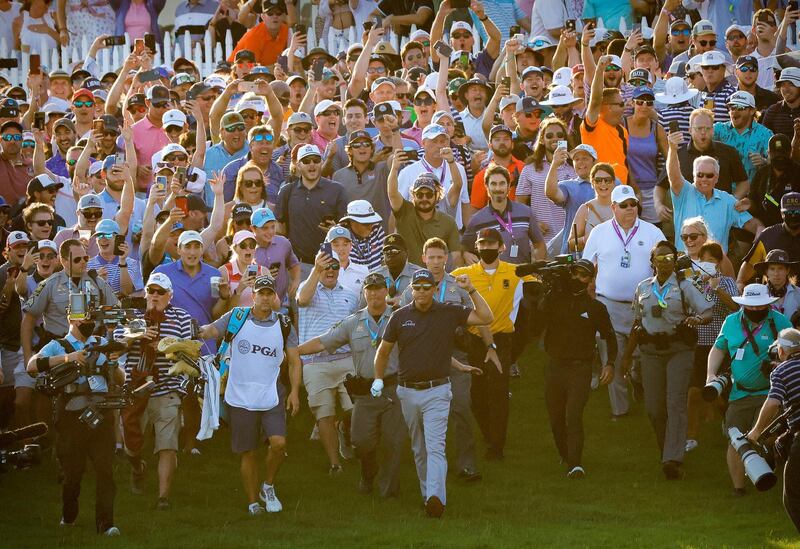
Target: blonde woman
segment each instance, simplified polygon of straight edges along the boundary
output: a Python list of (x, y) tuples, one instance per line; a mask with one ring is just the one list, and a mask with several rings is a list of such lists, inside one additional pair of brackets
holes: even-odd
[(612, 218), (613, 214), (611, 207), (611, 193), (616, 183), (616, 177), (613, 167), (606, 163), (596, 163), (590, 171), (590, 181), (595, 193), (595, 197), (579, 207), (575, 216), (573, 229), (570, 234), (569, 243), (571, 251), (575, 249), (576, 230), (578, 247), (582, 250), (591, 231), (594, 227)]
[[(685, 219), (682, 225), (679, 238), (683, 241), (687, 254), (695, 262), (701, 261), (700, 254), (701, 247), (708, 242), (712, 241), (709, 237), (709, 233), (708, 228), (703, 218), (699, 216)], [(723, 253), (723, 257), (718, 266), (719, 272), (722, 276), (731, 277), (735, 279), (736, 275), (732, 264), (727, 255)]]
[(240, 230), (234, 235), (231, 249), (232, 255), (229, 261), (218, 268), (224, 283), (228, 285), (230, 292), (230, 297), (227, 304), (229, 309), (235, 306), (249, 307), (253, 305), (252, 285), (259, 274), (268, 274), (267, 270), (255, 264), (255, 250), (257, 246), (255, 236), (250, 230)]

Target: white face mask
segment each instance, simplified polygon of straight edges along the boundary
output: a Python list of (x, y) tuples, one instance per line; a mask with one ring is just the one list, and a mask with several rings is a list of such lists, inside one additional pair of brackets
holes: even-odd
[(700, 270), (701, 275), (705, 275), (707, 274), (711, 276), (715, 275), (717, 271), (717, 267), (714, 263), (703, 261), (699, 262), (694, 263)]

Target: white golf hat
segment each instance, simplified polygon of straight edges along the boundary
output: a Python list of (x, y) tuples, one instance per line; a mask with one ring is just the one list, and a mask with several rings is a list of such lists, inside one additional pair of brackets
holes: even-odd
[(199, 242), (202, 246), (204, 243), (201, 235), (199, 232), (192, 230), (182, 232), (178, 240), (178, 247), (181, 247), (191, 242)]
[(339, 220), (341, 221), (349, 220), (364, 224), (369, 224), (381, 222), (382, 218), (374, 209), (370, 203), (366, 200), (354, 200), (347, 204), (347, 214)]
[(767, 286), (763, 284), (750, 284), (745, 287), (741, 296), (736, 296), (732, 297), (733, 301), (744, 306), (760, 306), (769, 305), (780, 299), (769, 295), (769, 291)]
[(755, 100), (754, 96), (748, 92), (740, 90), (735, 92), (729, 97), (728, 101), (728, 105), (734, 105), (747, 107), (752, 108), (756, 108)]
[(572, 76), (572, 67), (561, 67), (553, 72), (552, 83), (555, 86), (569, 86), (571, 82)]
[(638, 202), (638, 198), (636, 196), (632, 187), (627, 185), (619, 185), (614, 188), (611, 194), (611, 199), (612, 203), (621, 203), (627, 200), (632, 199)]
[(690, 100), (698, 94), (699, 90), (693, 88), (689, 88), (684, 78), (677, 76), (667, 79), (663, 93), (656, 93), (655, 98), (658, 102), (669, 105), (682, 103)]
[(701, 67), (706, 66), (716, 66), (728, 64), (723, 53), (716, 50), (711, 50), (703, 53), (699, 64)]
[(328, 99), (325, 99), (316, 105), (314, 109), (314, 117), (318, 116), (327, 110), (331, 107), (335, 107), (340, 110), (338, 104)]
[(593, 146), (586, 144), (579, 144), (570, 151), (570, 157), (574, 158), (577, 152), (584, 152), (592, 156), (593, 159), (596, 160), (598, 159), (597, 153)]
[(162, 126), (165, 128), (172, 126), (178, 126), (182, 128), (186, 124), (187, 120), (186, 116), (181, 110), (177, 109), (172, 109), (165, 112), (162, 116)]
[(783, 82), (788, 82), (797, 87), (800, 87), (800, 68), (794, 67), (788, 67), (781, 70), (780, 77), (776, 80), (776, 84)]
[(467, 31), (471, 34), (473, 34), (472, 26), (463, 21), (457, 21), (452, 24), (450, 31), (451, 37), (455, 32), (459, 30), (463, 30)]
[(422, 136), (422, 140), (429, 139), (434, 139), (441, 135), (447, 135), (447, 130), (442, 126), (438, 124), (429, 124), (423, 129)]
[(539, 102), (542, 105), (559, 106), (569, 105), (581, 100), (578, 98), (574, 97), (572, 91), (567, 86), (559, 85), (553, 88), (550, 92), (547, 100)]
[[(154, 272), (148, 278), (146, 286), (148, 287), (154, 285), (159, 287), (165, 290), (172, 291), (173, 287), (171, 281), (169, 277), (163, 273), (158, 272)], [(193, 231), (186, 231), (189, 232), (195, 232)], [(186, 232), (182, 233), (186, 235)]]
[(300, 147), (298, 151), (297, 158), (298, 162), (304, 158), (310, 156), (317, 156), (321, 157), (322, 156), (317, 146), (308, 144), (310, 145), (304, 145)]

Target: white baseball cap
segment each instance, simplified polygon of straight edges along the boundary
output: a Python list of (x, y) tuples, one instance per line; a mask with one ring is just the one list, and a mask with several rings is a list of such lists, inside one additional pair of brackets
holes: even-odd
[(41, 249), (47, 248), (51, 249), (57, 253), (58, 253), (58, 246), (51, 240), (46, 239), (44, 240), (39, 240), (37, 246), (38, 250), (43, 250)]
[(441, 135), (447, 135), (447, 130), (442, 126), (438, 124), (429, 124), (423, 129), (422, 136), (422, 140), (429, 139), (433, 139)]
[(570, 157), (574, 158), (575, 154), (579, 152), (585, 152), (592, 156), (595, 160), (599, 159), (597, 153), (593, 146), (586, 144), (579, 144), (570, 151)]
[(430, 34), (424, 30), (420, 29), (413, 32), (409, 37), (409, 41), (416, 41), (420, 42), (425, 39), (430, 39)]
[(99, 174), (101, 170), (102, 172), (104, 162), (102, 161), (95, 161), (91, 163), (88, 171), (88, 175), (91, 176)]
[(12, 246), (18, 243), (22, 242), (26, 242), (26, 243), (30, 241), (28, 235), (23, 231), (13, 231), (8, 234), (7, 240), (7, 246)]
[[(153, 285), (158, 286), (163, 289), (171, 292), (173, 288), (170, 278), (166, 274), (159, 272), (152, 272), (148, 279), (146, 286), (148, 287)], [(193, 231), (187, 231), (182, 234), (186, 234), (188, 232), (195, 232)]]
[(177, 109), (172, 109), (165, 112), (162, 116), (162, 126), (165, 128), (172, 126), (184, 127), (187, 121), (187, 117), (181, 110)]
[(569, 86), (571, 82), (572, 76), (572, 67), (561, 67), (554, 71), (552, 79), (552, 84), (556, 86)]
[(248, 230), (239, 230), (234, 234), (232, 241), (232, 245), (236, 246), (245, 240), (250, 239), (256, 240), (256, 238), (254, 233)]
[(300, 147), (297, 156), (297, 160), (299, 161), (306, 157), (311, 156), (322, 156), (317, 146), (309, 144)]
[(240, 113), (246, 110), (252, 110), (262, 114), (266, 112), (267, 110), (265, 101), (260, 97), (253, 97), (241, 100), (236, 104), (235, 111)]
[(632, 199), (638, 202), (638, 198), (636, 196), (632, 187), (627, 185), (619, 185), (614, 188), (611, 194), (611, 199), (612, 203), (620, 203), (630, 199)]
[(756, 107), (754, 96), (748, 92), (740, 90), (735, 92), (729, 96), (728, 101), (728, 105), (734, 105), (747, 107), (752, 108)]
[(701, 67), (706, 66), (714, 66), (725, 65), (727, 62), (723, 53), (719, 51), (714, 50), (712, 51), (708, 51), (703, 53), (699, 64)]
[(170, 143), (166, 145), (159, 151), (161, 155), (161, 160), (170, 154), (178, 152), (188, 155), (188, 153), (185, 148), (181, 145), (177, 143)]
[(337, 104), (329, 99), (325, 99), (316, 105), (314, 109), (314, 117), (319, 116), (323, 112), (324, 112), (330, 108), (333, 107), (339, 108)]
[(463, 21), (457, 21), (452, 23), (450, 30), (451, 37), (456, 31), (461, 30), (465, 30), (472, 34), (473, 32), (472, 26)]
[(192, 230), (187, 230), (182, 233), (179, 237), (178, 242), (178, 247), (181, 247), (191, 242), (199, 242), (202, 246), (204, 243), (201, 235), (199, 232)]
[(512, 105), (516, 108), (519, 98), (519, 96), (513, 95), (503, 97), (500, 101), (499, 107), (500, 113), (507, 107)]

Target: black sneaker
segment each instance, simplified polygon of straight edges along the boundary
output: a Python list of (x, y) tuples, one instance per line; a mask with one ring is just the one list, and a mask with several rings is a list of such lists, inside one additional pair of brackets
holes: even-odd
[(161, 511), (170, 510), (171, 508), (171, 503), (168, 498), (164, 497), (159, 497), (156, 504), (156, 509)]
[(474, 469), (468, 467), (463, 469), (459, 473), (459, 477), (464, 480), (468, 482), (473, 482), (482, 480), (482, 474), (478, 471)]

